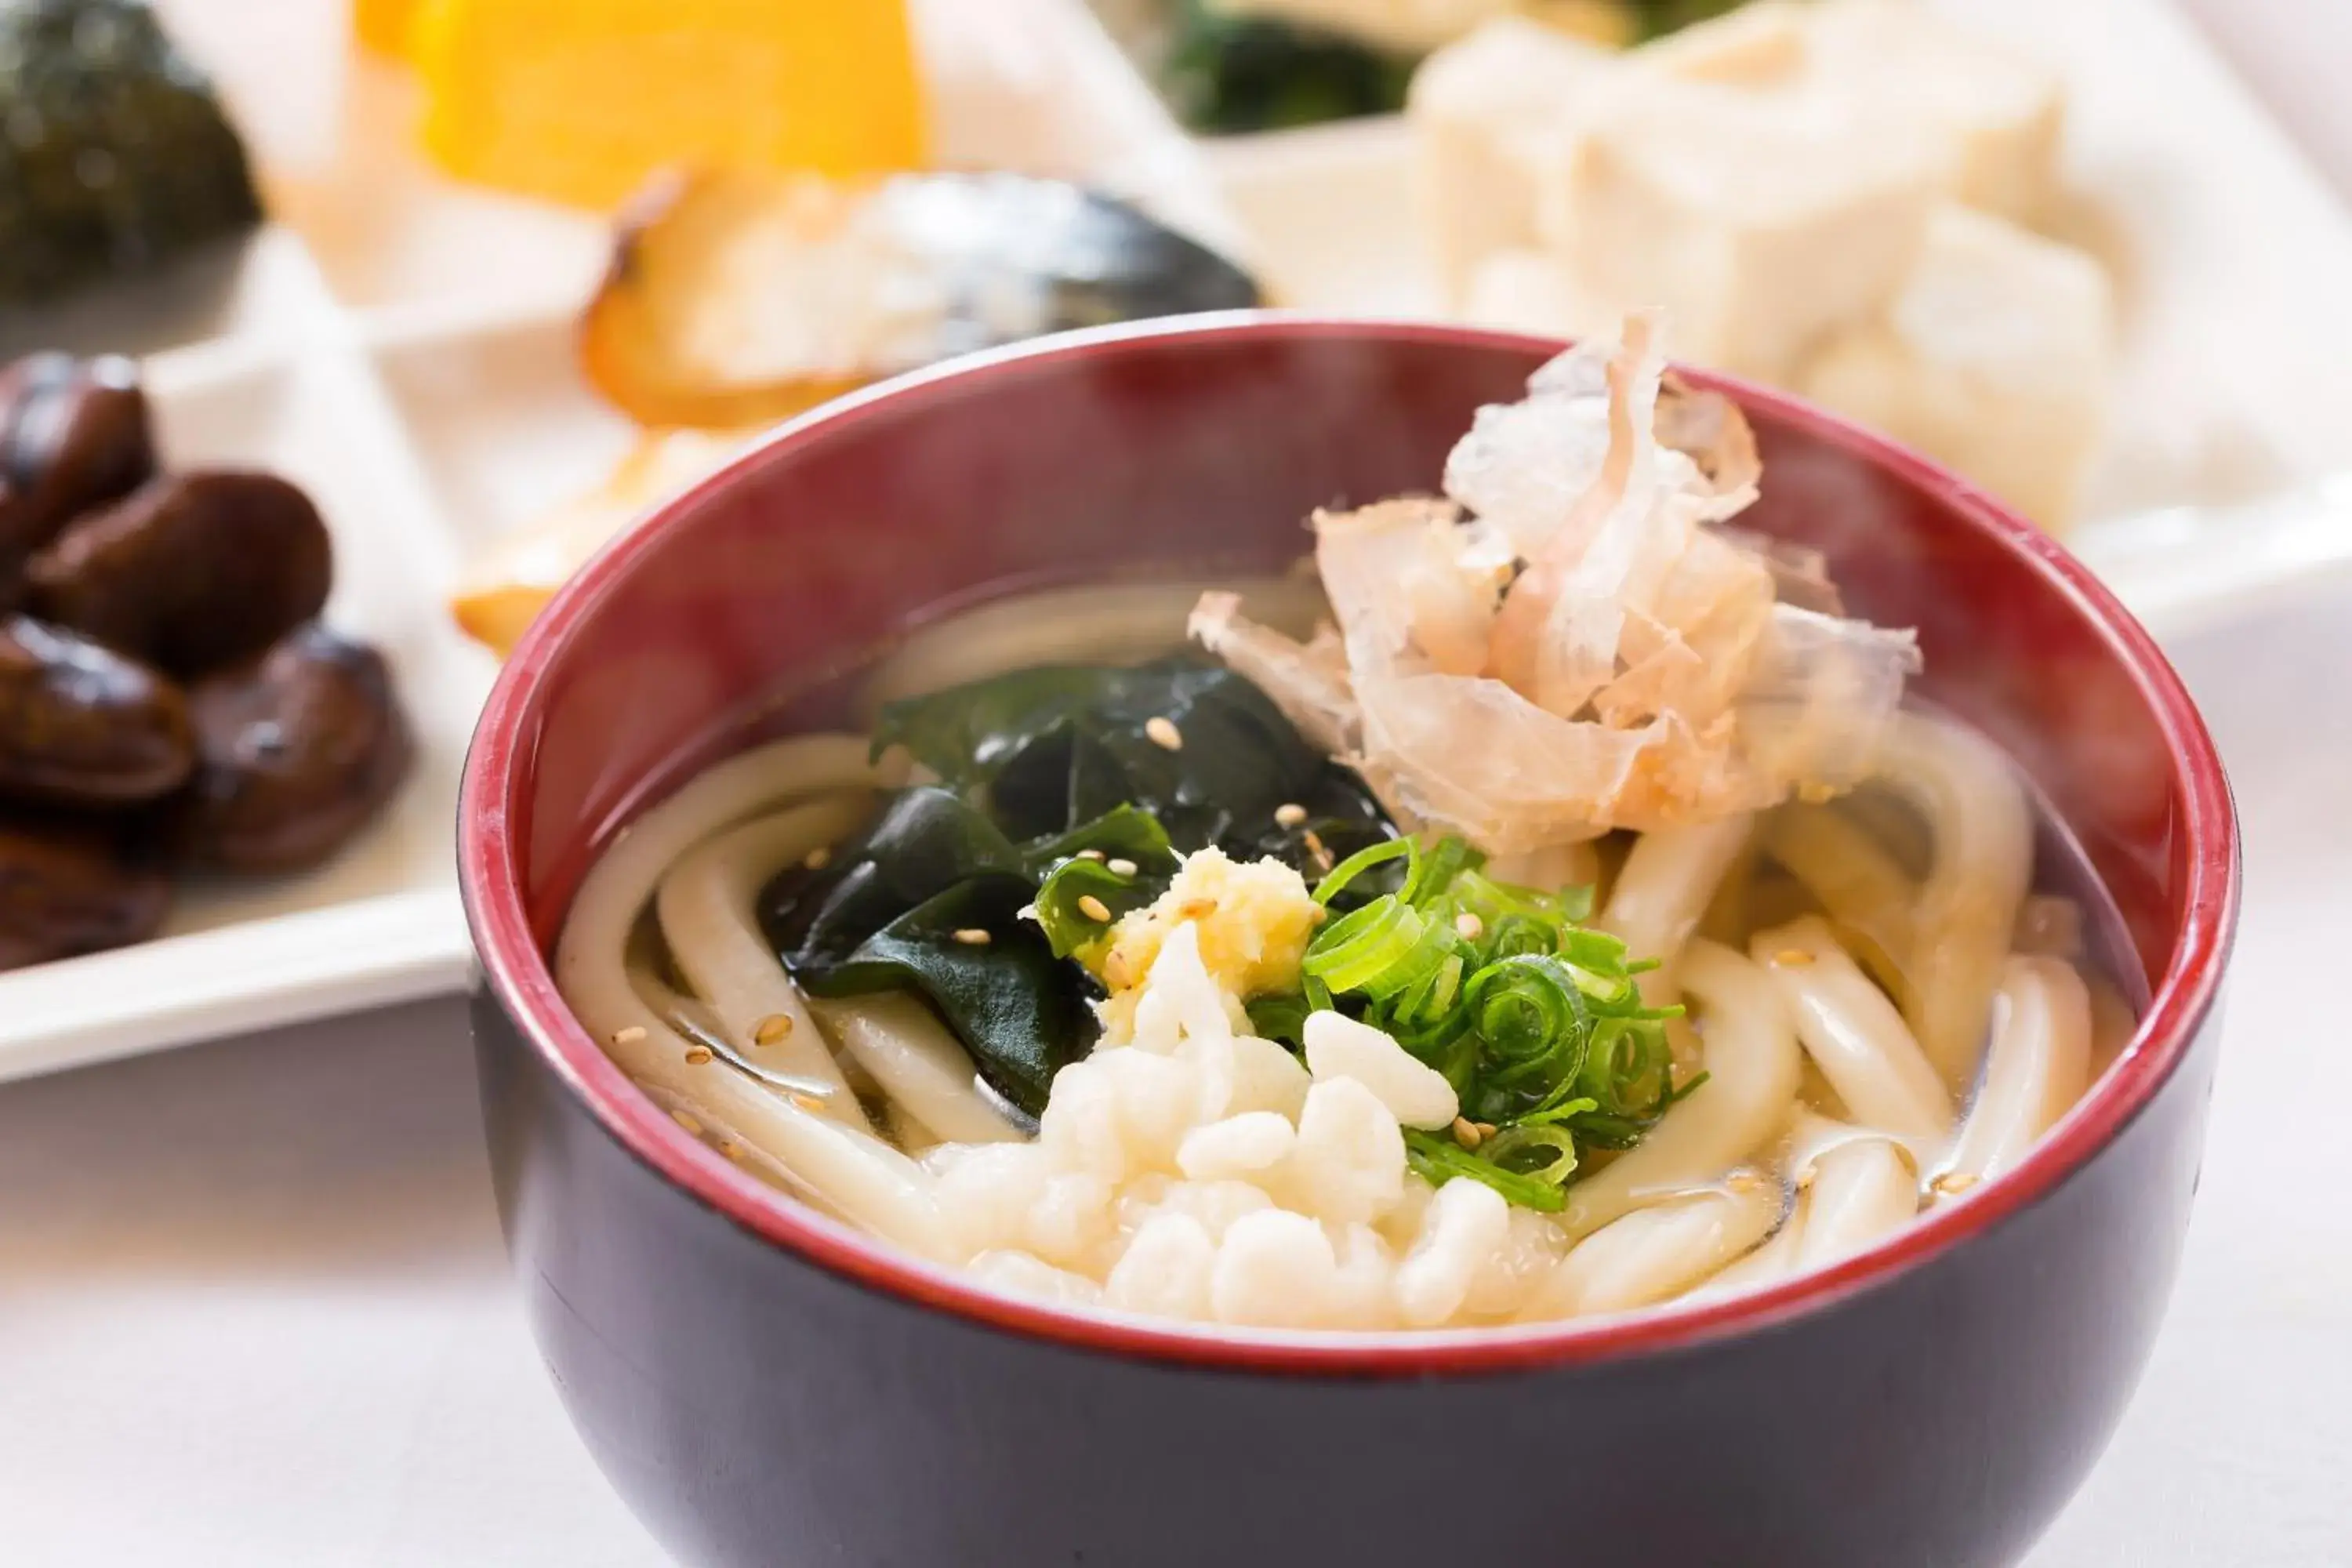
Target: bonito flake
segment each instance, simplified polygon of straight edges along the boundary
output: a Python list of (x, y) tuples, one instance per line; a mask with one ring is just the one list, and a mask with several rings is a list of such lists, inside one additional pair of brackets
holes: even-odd
[(1268, 692), (1305, 734), (1360, 771), (1402, 823), (1455, 831), (1498, 856), (1579, 841), (1615, 828), (1651, 830), (1850, 787), (1861, 779), (1919, 660), (1913, 634), (1841, 617), (1804, 555), (1721, 525), (1755, 500), (1760, 469), (1751, 432), (1728, 399), (1680, 386), (1667, 373), (1654, 318), (1629, 317), (1620, 342), (1580, 345), (1538, 370), (1523, 402), (1483, 408), (1446, 465), (1444, 498), (1403, 498), (1315, 517), (1318, 567), (1337, 623), (1304, 644), (1242, 617), (1233, 595), (1205, 595), (1191, 620), (1193, 637)]

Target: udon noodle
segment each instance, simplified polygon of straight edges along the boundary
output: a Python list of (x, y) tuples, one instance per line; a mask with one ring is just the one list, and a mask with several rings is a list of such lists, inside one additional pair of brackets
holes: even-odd
[[(1137, 666), (1182, 646), (1186, 622), (1276, 703), (1306, 742), (1349, 763), (1412, 852), (1386, 857), (1402, 890), (1372, 902), (1455, 967), (1421, 970), (1408, 997), (1299, 978), (1357, 917), (1289, 866), (1202, 847), (1173, 861), (1162, 891), (1116, 912), (1082, 894), (1101, 940), (1076, 950), (1097, 989), (1100, 1041), (1039, 1079), (1031, 1110), (922, 986), (803, 985), (781, 958), (771, 889), (807, 885), (837, 904), (866, 883), (824, 880), (922, 773), (903, 748), (854, 734), (803, 735), (762, 745), (709, 769), (629, 826), (588, 874), (558, 942), (556, 978), (582, 1023), (687, 1131), (825, 1212), (934, 1263), (1061, 1304), (1236, 1326), (1361, 1330), (1454, 1328), (1569, 1318), (1752, 1289), (1848, 1258), (2017, 1164), (2080, 1097), (2130, 1014), (2087, 962), (2080, 886), (2035, 893), (2036, 809), (2006, 757), (1969, 728), (1885, 699), (1884, 634), (1738, 588), (1754, 618), (1731, 631), (1721, 599), (1677, 622), (1671, 575), (1716, 548), (1740, 465), (1641, 475), (1677, 455), (1628, 443), (1626, 411), (1660, 392), (1632, 333), (1598, 405), (1613, 422), (1582, 480), (1621, 513), (1642, 485), (1684, 509), (1685, 545), (1588, 678), (1561, 664), (1540, 679), (1574, 687), (1562, 714), (1674, 752), (1678, 768), (1599, 794), (1517, 798), (1527, 820), (1579, 825), (1538, 845), (1458, 831), (1496, 809), (1399, 729), (1394, 686), (1457, 679), (1491, 705), (1503, 680), (1444, 668), (1448, 631), (1365, 651), (1369, 620), (1324, 572), (1339, 626), (1305, 637), (1324, 605), (1312, 579), (1202, 599), (1202, 584), (1086, 587), (977, 610), (924, 629), (865, 674), (853, 712), (1024, 670)], [(1560, 1092), (1498, 1129), (1472, 1114), (1481, 1071), (1398, 1021), (1443, 1009), (1465, 955), (1511, 971), (1483, 905), (1441, 902), (1444, 930), (1409, 919), (1416, 878), (1538, 892), (1567, 968), (1626, 961), (1612, 1013), (1577, 1018), (1588, 1044), (1662, 1041), (1656, 1099), (1629, 1121)], [(1012, 916), (951, 931), (935, 961), (979, 963), (1013, 940)], [(1772, 668), (1773, 688), (1675, 673), (1675, 647)], [(1517, 768), (1552, 743), (1531, 704), (1478, 767)], [(1049, 858), (1115, 889), (1138, 868), (1122, 852), (1064, 848)], [(1522, 538), (1480, 592), (1488, 613), (1544, 569)], [(1411, 615), (1483, 634), (1425, 580)], [(1605, 518), (1560, 582), (1591, 587)], [(1055, 882), (1044, 880), (1016, 921), (1051, 923)], [(1141, 731), (1171, 752), (1204, 743), (1153, 719)], [(1866, 743), (1831, 721), (1847, 710), (1875, 712)], [(1328, 871), (1335, 855), (1307, 828), (1307, 869)], [(1285, 802), (1266, 830), (1296, 833), (1306, 808)], [(1706, 749), (1732, 729), (1759, 741), (1738, 753)], [(1304, 985), (1281, 1024), (1262, 1001)], [(1365, 542), (1326, 521), (1326, 552)], [(1480, 512), (1525, 530), (1507, 496)], [(1748, 556), (1700, 562), (1731, 583)], [(1589, 920), (1565, 888), (1601, 889)]]
[[(1349, 1326), (1436, 1326), (1577, 1315), (1762, 1285), (1851, 1254), (2018, 1161), (2084, 1091), (2093, 1058), (2090, 988), (2067, 959), (2010, 951), (2032, 871), (2032, 808), (2004, 761), (1969, 731), (1910, 712), (1885, 753), (1884, 779), (1916, 805), (1937, 853), (1927, 877), (1913, 879), (1855, 814), (1829, 803), (1635, 837), (1625, 849), (1600, 922), (1663, 963), (1649, 990), (1686, 1003), (1706, 1079), (1638, 1144), (1570, 1185), (1557, 1216), (1510, 1209), (1465, 1190), (1445, 1205), (1417, 1193), (1374, 1229), (1394, 1304)], [(938, 1262), (973, 1263), (1001, 1285), (1093, 1302), (1157, 1216), (1193, 1211), (1201, 1236), (1152, 1228), (1150, 1252), (1224, 1243), (1241, 1212), (1264, 1213), (1233, 1176), (1190, 1183), (1171, 1159), (1160, 1194), (1083, 1245), (970, 1249), (950, 1212), (992, 1143), (1034, 1152), (1028, 1130), (980, 1080), (964, 1048), (919, 1000), (898, 993), (835, 1003), (803, 996), (761, 932), (752, 900), (772, 877), (853, 835), (891, 778), (859, 735), (817, 735), (776, 742), (720, 764), (638, 820), (589, 875), (562, 935), (556, 975), (583, 1024), (687, 1128), (824, 1209)], [(1693, 934), (1735, 861), (1750, 851), (1804, 885), (1815, 910), (1728, 945)], [(1175, 642), (1192, 591), (1171, 589), (1126, 600), (1113, 651), (1138, 656)], [(1985, 1047), (1958, 1053), (1948, 1078), (1900, 996), (1936, 989), (1943, 1005), (1988, 1021)], [(950, 622), (905, 649), (884, 670), (992, 671), (990, 648), (957, 649), (975, 628)], [(1020, 647), (1020, 662), (1091, 659), (1103, 645), (1083, 626)], [(1066, 1171), (1036, 1182), (1033, 1210), (1082, 1199)]]

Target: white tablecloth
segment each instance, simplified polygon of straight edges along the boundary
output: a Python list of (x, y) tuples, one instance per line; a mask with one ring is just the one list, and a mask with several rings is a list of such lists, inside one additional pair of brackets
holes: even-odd
[[(662, 1556), (602, 1482), (564, 1421), (509, 1290), (482, 1154), (462, 1005), (448, 1000), (106, 1068), (0, 1090), (0, 1563), (27, 1568), (654, 1568)], [(2352, 956), (2352, 597), (2186, 643), (2175, 650), (2223, 743), (2247, 829), (2248, 899), (2207, 1165), (2183, 1278), (2150, 1371), (2120, 1435), (2081, 1496), (2032, 1560), (2034, 1568), (2340, 1568), (2352, 1562), (2352, 1209), (2341, 1197), (2352, 1068), (2337, 983)], [(2326, 0), (2189, 0), (2234, 36), (2232, 53), (2280, 94), (2339, 185), (2352, 188), (2352, 111), (2336, 68), (2352, 54), (2352, 5)]]

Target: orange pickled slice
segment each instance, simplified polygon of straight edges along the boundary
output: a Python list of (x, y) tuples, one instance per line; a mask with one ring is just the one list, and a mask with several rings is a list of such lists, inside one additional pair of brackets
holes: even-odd
[(425, 146), (446, 169), (462, 178), (576, 205), (609, 209), (660, 168), (673, 163), (850, 175), (919, 167), (926, 152), (922, 100), (904, 0), (425, 0), (408, 40), (425, 88)]

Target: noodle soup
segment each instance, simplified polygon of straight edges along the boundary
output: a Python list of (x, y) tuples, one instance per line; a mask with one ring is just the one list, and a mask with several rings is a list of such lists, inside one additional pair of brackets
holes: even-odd
[(1317, 517), (1316, 574), (1241, 594), (1107, 584), (993, 606), (929, 629), (854, 683), (871, 729), (782, 739), (714, 766), (635, 822), (588, 876), (559, 941), (556, 978), (579, 1017), (647, 1093), (725, 1154), (877, 1237), (1011, 1291), (1118, 1311), (1233, 1326), (1394, 1331), (1549, 1321), (1754, 1288), (1847, 1257), (2014, 1165), (2077, 1099), (2132, 1016), (2102, 974), (2115, 922), (2032, 801), (2008, 761), (1969, 729), (1901, 701), (1918, 657), (1906, 633), (1845, 619), (1820, 567), (1732, 525), (1760, 481), (1754, 447), (1731, 405), (1675, 385), (1642, 318), (1618, 344), (1574, 352), (1537, 374), (1525, 403), (1485, 410), (1449, 465), (1445, 495)]

